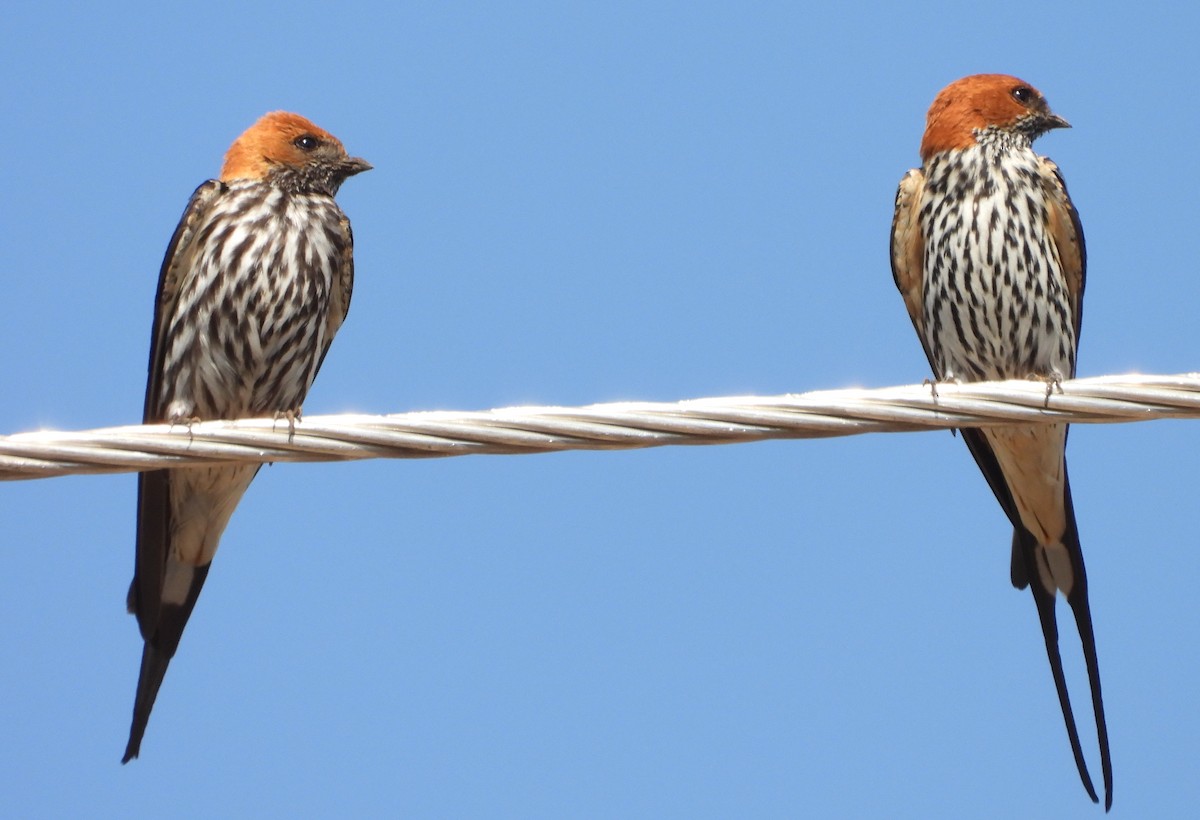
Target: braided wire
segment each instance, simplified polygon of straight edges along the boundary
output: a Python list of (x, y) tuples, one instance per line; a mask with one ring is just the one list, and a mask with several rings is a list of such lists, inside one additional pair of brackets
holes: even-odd
[(573, 450), (618, 450), (673, 445), (713, 445), (788, 438), (811, 438), (1008, 424), (1109, 423), (1200, 417), (1200, 373), (1173, 375), (1133, 375), (1084, 378), (1052, 384), (1036, 380), (832, 390), (770, 397), (750, 396), (694, 399), (672, 403), (622, 402), (575, 407), (513, 407), (484, 411), (442, 411), (379, 415), (345, 414), (304, 417), (292, 423), (280, 418), (113, 427), (79, 432), (37, 431), (0, 437), (0, 481), (82, 474), (114, 473), (217, 463), (339, 461), (378, 458), (423, 458), (481, 454), (519, 454)]

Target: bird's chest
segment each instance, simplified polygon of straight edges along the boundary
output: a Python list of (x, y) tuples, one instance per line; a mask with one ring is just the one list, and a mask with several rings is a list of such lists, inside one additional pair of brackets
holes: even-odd
[(182, 291), (176, 320), (171, 332), (166, 363), (169, 377), (163, 381), (168, 394), (167, 413), (220, 419), (298, 409), (315, 375), (315, 367), (326, 342), (324, 337), (333, 284), (341, 253), (308, 203), (293, 200), (266, 201), (219, 226), (198, 249), (192, 273)]
[(968, 381), (1036, 376), (1066, 378), (1073, 374), (1075, 342), (1071, 306), (1060, 260), (1048, 233), (1047, 204), (1036, 166), (1027, 161), (991, 162), (983, 159), (933, 171), (920, 214), (925, 241), (924, 294), (925, 325), (940, 377)]

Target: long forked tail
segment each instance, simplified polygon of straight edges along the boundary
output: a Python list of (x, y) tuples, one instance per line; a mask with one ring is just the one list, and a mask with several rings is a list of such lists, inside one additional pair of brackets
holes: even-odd
[[(1046, 589), (1037, 568), (1038, 552), (1043, 550), (1032, 534), (1019, 527), (1014, 534), (1014, 583), (1019, 586), (1016, 569), (1019, 553), (1024, 565), (1023, 579), (1030, 588), (1036, 605), (1044, 636), (1046, 649), (1072, 751), (1082, 783), (1093, 802), (1099, 802), (1082, 750), (1065, 678), (1058, 640), (1058, 633), (1055, 610), (1056, 589)], [(1106, 811), (1112, 808), (1112, 771), (1110, 749), (1102, 697), (1097, 654), (1087, 591), (1087, 582), (1068, 486), (1067, 495), (1068, 529), (1062, 541), (1070, 555), (1074, 580), (1066, 599), (1072, 609), (1079, 634), (1088, 675), (1102, 768)]]

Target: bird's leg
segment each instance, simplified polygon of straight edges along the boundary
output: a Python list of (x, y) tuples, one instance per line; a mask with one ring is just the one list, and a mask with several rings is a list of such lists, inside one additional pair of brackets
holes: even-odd
[(188, 415), (182, 412), (173, 412), (168, 415), (167, 422), (172, 429), (177, 425), (181, 425), (185, 426), (189, 437), (189, 446), (194, 440), (192, 426), (203, 421), (200, 417), (192, 415)]
[(277, 411), (274, 416), (274, 421), (278, 421), (281, 419), (286, 419), (288, 423), (288, 443), (291, 444), (294, 438), (296, 424), (301, 418), (302, 412), (302, 408), (298, 408), (289, 409), (282, 411)]
[[(934, 404), (937, 405), (939, 397), (938, 390), (938, 385), (942, 383), (959, 384), (959, 380), (955, 376), (951, 375), (943, 379), (932, 379), (928, 378), (924, 379), (922, 384), (929, 387)], [(957, 428), (951, 428), (950, 431), (953, 437), (957, 437)]]
[(1063, 394), (1062, 383), (1064, 379), (1063, 375), (1056, 370), (1045, 376), (1037, 375), (1030, 377), (1036, 380), (1045, 382), (1046, 389), (1044, 401), (1044, 409), (1048, 409), (1050, 398), (1053, 393)]

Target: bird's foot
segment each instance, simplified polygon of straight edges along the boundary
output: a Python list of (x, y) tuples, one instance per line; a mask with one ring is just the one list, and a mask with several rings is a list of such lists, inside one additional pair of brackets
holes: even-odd
[(1063, 374), (1056, 372), (1044, 376), (1040, 375), (1031, 377), (1035, 380), (1044, 382), (1045, 386), (1044, 409), (1048, 409), (1051, 396), (1055, 393), (1063, 395), (1062, 383), (1064, 380)]
[[(959, 380), (952, 376), (944, 379), (932, 379), (928, 378), (924, 379), (922, 384), (929, 387), (934, 404), (937, 405), (939, 397), (938, 388), (939, 384), (958, 384)], [(950, 431), (953, 437), (957, 437), (957, 429), (952, 427)]]
[(276, 412), (274, 416), (274, 421), (277, 422), (282, 419), (286, 419), (288, 423), (288, 444), (293, 442), (296, 427), (296, 423), (301, 420), (302, 408), (295, 408)]
[(180, 413), (176, 414), (172, 414), (168, 417), (167, 421), (171, 429), (180, 424), (185, 427), (189, 437), (189, 445), (194, 439), (192, 427), (204, 420), (197, 416), (191, 416)]

